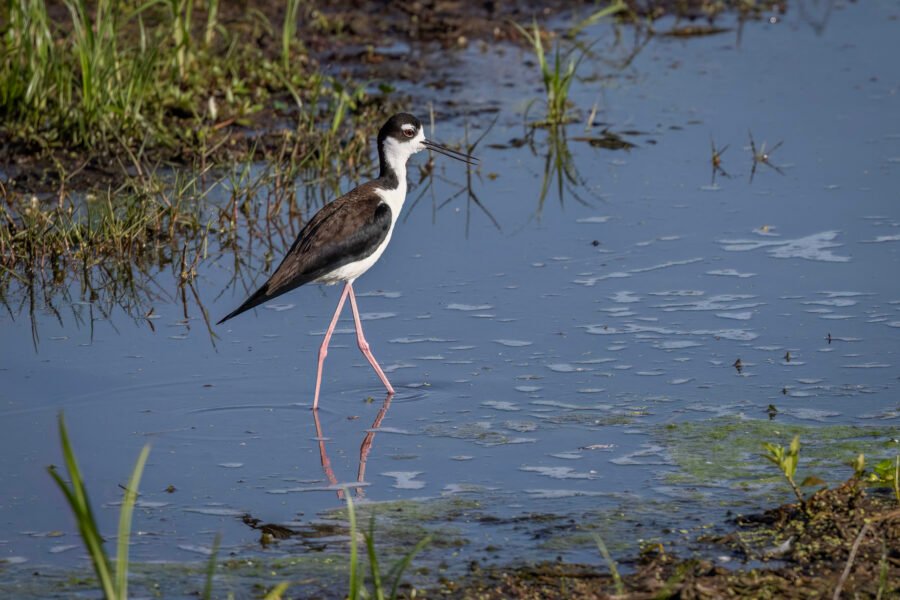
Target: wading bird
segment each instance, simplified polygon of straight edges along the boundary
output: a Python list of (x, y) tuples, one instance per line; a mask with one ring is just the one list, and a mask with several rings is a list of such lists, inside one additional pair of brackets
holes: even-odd
[(377, 143), (380, 171), (377, 179), (364, 183), (320, 209), (305, 225), (278, 267), (267, 281), (240, 306), (221, 320), (220, 324), (246, 311), (307, 283), (334, 284), (344, 281), (344, 288), (332, 319), (319, 350), (313, 410), (318, 406), (323, 366), (330, 340), (348, 295), (354, 319), (358, 345), (391, 396), (395, 391), (365, 341), (352, 283), (375, 264), (388, 245), (407, 193), (406, 164), (412, 154), (427, 149), (470, 164), (476, 164), (475, 158), (448, 148), (426, 139), (421, 123), (412, 114), (400, 113), (391, 117), (378, 132)]

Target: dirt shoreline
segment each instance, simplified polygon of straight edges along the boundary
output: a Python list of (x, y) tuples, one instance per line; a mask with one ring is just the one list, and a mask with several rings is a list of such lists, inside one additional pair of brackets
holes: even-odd
[[(807, 498), (806, 507), (790, 503), (758, 514), (733, 519), (733, 531), (723, 536), (697, 540), (721, 548), (751, 567), (739, 566), (702, 557), (681, 558), (667, 553), (661, 545), (645, 548), (641, 555), (624, 563), (633, 570), (619, 577), (604, 567), (550, 561), (532, 565), (482, 570), (475, 565), (468, 577), (425, 591), (424, 597), (490, 600), (509, 598), (539, 599), (563, 598), (648, 600), (655, 598), (705, 599), (709, 598), (799, 599), (804, 598), (900, 598), (900, 508), (897, 501), (882, 491), (866, 491), (858, 481), (852, 479), (839, 487), (822, 490)], [(773, 567), (757, 566), (772, 561)]]

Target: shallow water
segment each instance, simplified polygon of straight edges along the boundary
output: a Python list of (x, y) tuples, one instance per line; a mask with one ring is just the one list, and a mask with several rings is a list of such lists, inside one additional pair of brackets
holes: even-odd
[[(838, 9), (821, 33), (794, 11), (777, 23), (749, 24), (738, 33), (686, 40), (657, 37), (624, 69), (614, 71), (598, 58), (587, 60), (571, 97), (584, 118), (566, 130), (576, 180), (539, 201), (549, 143), (543, 130), (530, 146), (500, 148), (523, 135), (521, 110), (541, 91), (521, 49), (468, 50), (458, 57), (461, 86), (445, 89), (473, 116), (438, 122), (437, 140), (460, 140), (467, 122), (472, 139), (500, 115), (478, 150), (483, 165), (472, 189), (500, 226), (463, 195), (450, 199), (465, 182), (465, 167), (441, 160), (431, 189), (402, 216), (387, 253), (356, 285), (369, 342), (398, 392), (387, 407), (377, 378), (357, 350), (348, 313), (341, 322), (326, 363), (319, 429), (310, 411), (317, 349), (340, 289), (305, 287), (216, 329), (214, 345), (195, 305), (186, 320), (180, 300), (153, 302), (155, 330), (118, 312), (93, 322), (37, 312), (40, 341), (35, 352), (28, 313), (0, 316), (0, 474), (0, 559), (32, 566), (82, 564), (83, 552), (70, 515), (43, 467), (61, 463), (55, 415), (63, 410), (104, 531), (114, 533), (121, 488), (143, 443), (153, 444), (135, 520), (134, 560), (201, 561), (219, 531), (224, 551), (237, 555), (302, 553), (304, 545), (287, 541), (263, 551), (239, 515), (300, 527), (317, 522), (342, 504), (341, 483), (369, 502), (444, 497), (451, 500), (439, 521), (462, 541), (456, 551), (468, 559), (505, 561), (561, 555), (578, 560), (599, 560), (592, 540), (579, 538), (579, 524), (595, 525), (615, 552), (633, 554), (641, 536), (660, 537), (662, 528), (686, 529), (717, 521), (728, 507), (758, 507), (757, 490), (787, 498), (768, 478), (748, 492), (739, 484), (773, 474), (755, 453), (789, 424), (806, 425), (801, 437), (819, 462), (800, 464), (831, 483), (844, 479), (857, 446), (874, 459), (896, 455), (900, 408), (897, 394), (900, 326), (900, 97), (895, 69), (897, 5), (865, 2)], [(245, 290), (228, 288), (234, 261), (224, 257), (201, 263), (196, 288), (214, 321), (243, 300)], [(743, 419), (756, 419), (730, 455), (704, 436)], [(575, 138), (598, 137), (606, 126), (637, 146), (629, 150), (608, 150)], [(750, 131), (758, 148), (784, 142), (769, 158), (783, 173), (759, 163), (751, 183)], [(711, 181), (710, 138), (723, 148), (723, 173)], [(608, 27), (598, 26), (585, 34), (606, 44), (612, 38)], [(595, 102), (599, 125), (585, 133), (583, 123)], [(838, 430), (848, 453), (826, 452)], [(771, 403), (779, 411), (769, 430), (767, 408)], [(680, 424), (686, 423), (698, 427), (679, 438)], [(689, 457), (711, 467), (702, 473)]]

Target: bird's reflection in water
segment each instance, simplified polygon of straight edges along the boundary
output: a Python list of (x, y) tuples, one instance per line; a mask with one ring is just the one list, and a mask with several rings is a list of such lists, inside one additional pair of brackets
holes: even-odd
[[(392, 395), (388, 393), (371, 426), (367, 431), (360, 447), (358, 468), (356, 485), (347, 485), (346, 488), (355, 488), (357, 497), (361, 498), (365, 496), (364, 488), (365, 484), (365, 474), (368, 457), (376, 434), (391, 405)], [(339, 485), (326, 450), (326, 442), (328, 438), (324, 436), (318, 409), (313, 412), (322, 468), (329, 483), (333, 486)], [(338, 498), (344, 500), (344, 486), (337, 491)]]

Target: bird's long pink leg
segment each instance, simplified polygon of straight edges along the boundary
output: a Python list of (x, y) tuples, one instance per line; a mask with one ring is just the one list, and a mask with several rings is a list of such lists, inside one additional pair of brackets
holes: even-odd
[(349, 292), (350, 301), (356, 328), (358, 345), (360, 349), (379, 377), (387, 390), (388, 394), (393, 395), (395, 391), (378, 363), (371, 352), (369, 345), (365, 339), (354, 293), (352, 288), (352, 284), (348, 282), (347, 285)]
[(326, 332), (321, 346), (319, 350), (316, 383), (313, 410), (317, 409), (321, 384), (323, 365), (328, 352), (328, 347), (332, 335), (337, 323), (348, 293), (352, 296), (352, 289), (349, 283), (346, 283), (329, 328)]

